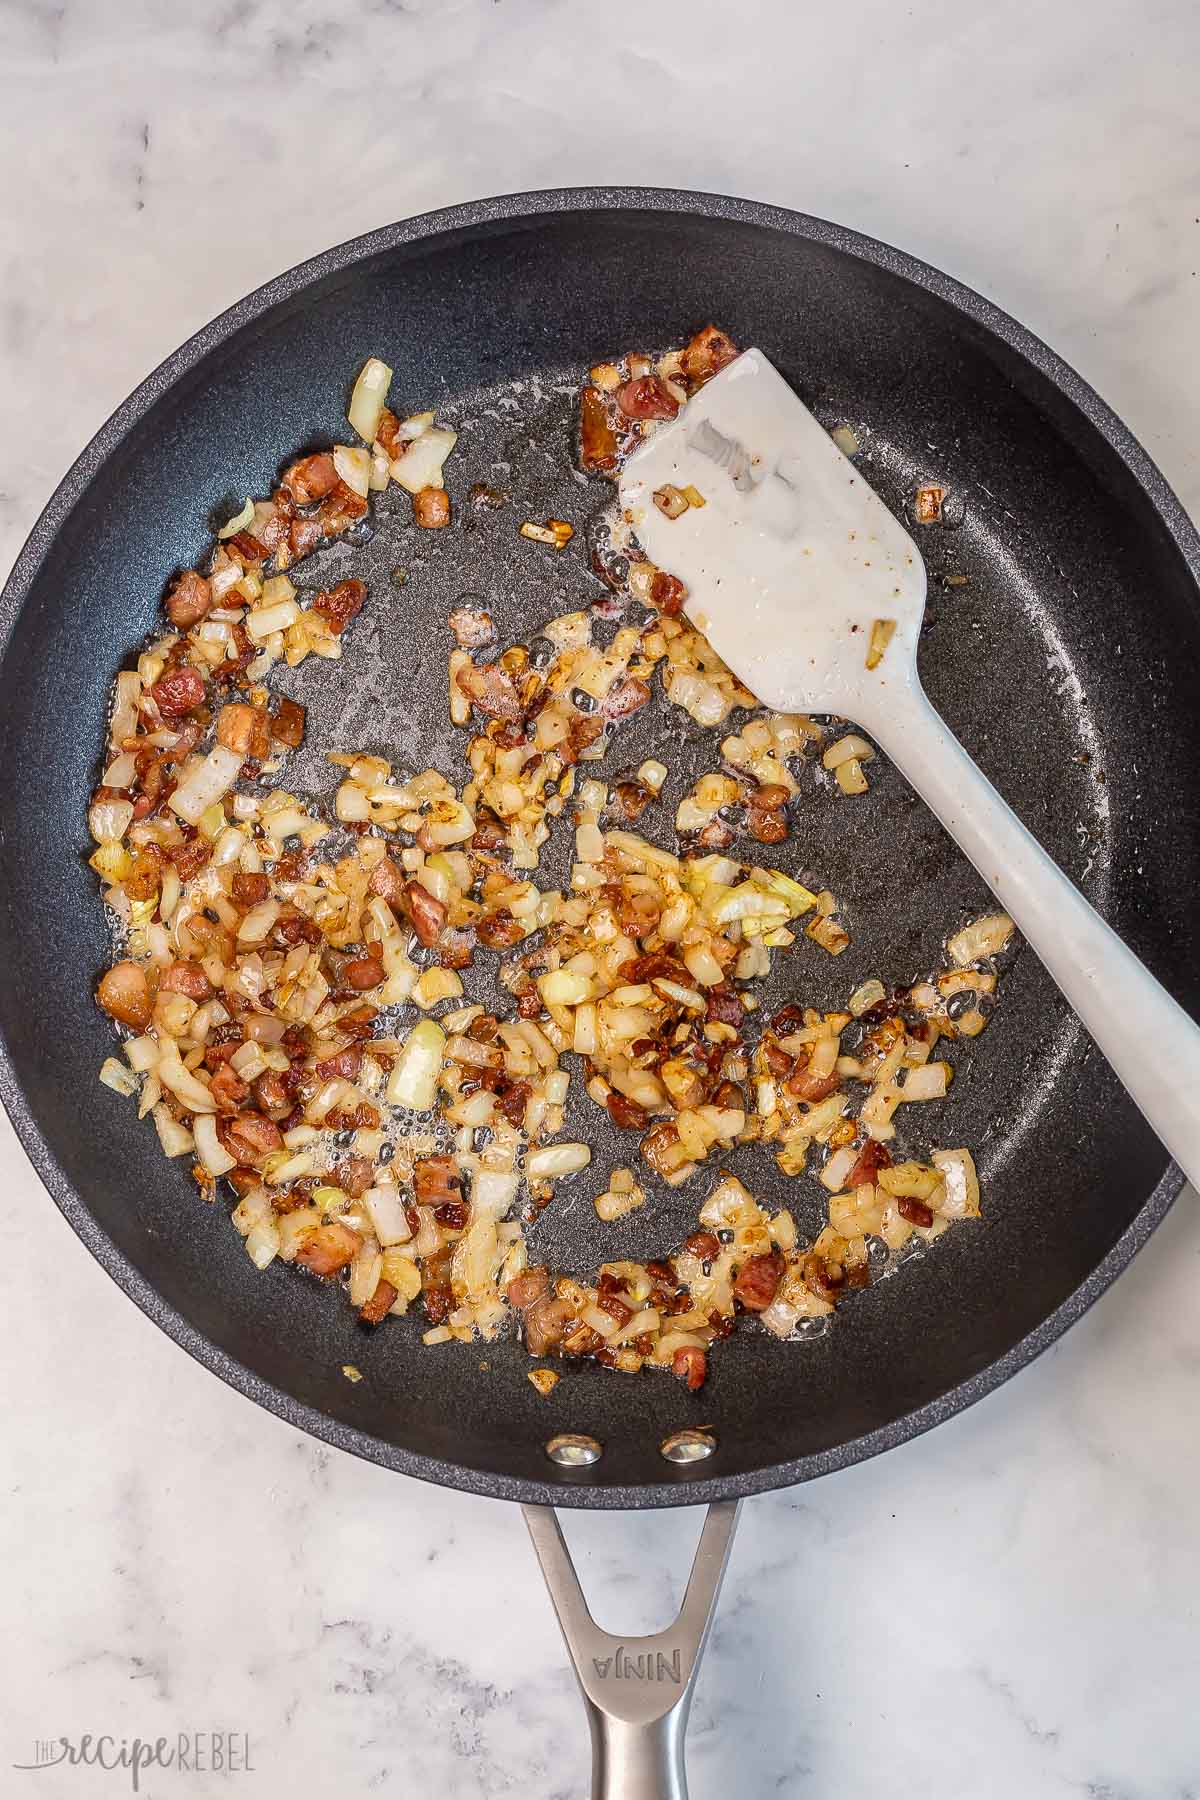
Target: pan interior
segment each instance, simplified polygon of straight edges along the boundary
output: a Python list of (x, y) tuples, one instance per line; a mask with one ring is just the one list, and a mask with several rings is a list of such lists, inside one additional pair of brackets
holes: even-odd
[[(659, 1458), (663, 1435), (690, 1423), (710, 1426), (720, 1448), (703, 1473), (734, 1492), (815, 1471), (986, 1370), (1061, 1307), (1112, 1250), (1165, 1174), (1164, 1154), (1028, 950), (1016, 955), (990, 1029), (961, 1060), (951, 1099), (904, 1123), (906, 1143), (971, 1145), (982, 1169), (986, 1213), (845, 1306), (833, 1331), (784, 1347), (751, 1330), (718, 1349), (700, 1397), (670, 1379), (570, 1368), (549, 1401), (536, 1395), (516, 1343), (423, 1350), (415, 1316), (367, 1335), (345, 1304), (281, 1266), (256, 1275), (234, 1234), (117, 1098), (95, 1082), (111, 1038), (89, 997), (108, 941), (86, 854), (84, 817), (112, 672), (151, 626), (166, 577), (201, 553), (211, 523), (271, 485), (281, 459), (340, 437), (349, 378), (371, 352), (396, 364), (395, 403), (437, 409), (461, 434), (447, 473), (459, 528), (421, 534), (394, 489), (366, 546), (336, 546), (300, 569), (305, 583), (363, 574), (372, 593), (337, 669), (311, 659), (282, 684), (309, 708), (309, 745), (287, 778), (305, 791), (328, 791), (325, 748), (371, 748), (409, 769), (462, 764), (445, 706), (446, 613), (468, 595), (489, 606), (507, 642), (600, 595), (585, 545), (611, 490), (572, 475), (572, 425), (579, 372), (605, 355), (675, 343), (710, 319), (769, 354), (825, 423), (855, 427), (867, 476), (898, 511), (922, 480), (943, 481), (962, 510), (961, 525), (922, 534), (931, 592), (920, 666), (932, 700), (1025, 821), (1152, 969), (1195, 1011), (1200, 959), (1185, 916), (1200, 824), (1191, 772), (1200, 764), (1195, 587), (1178, 547), (1127, 466), (1067, 396), (984, 326), (912, 280), (816, 237), (740, 220), (623, 210), (475, 224), (392, 246), (290, 287), (235, 331), (214, 328), (204, 355), (152, 400), (79, 493), (32, 579), (3, 664), (4, 834), (0, 1017), (22, 1096), (15, 1110), (50, 1146), (52, 1185), (69, 1184), (119, 1259), (157, 1293), (161, 1320), (240, 1383), (305, 1424), (396, 1467), (533, 1497), (546, 1480), (582, 1504), (692, 1497), (688, 1477)], [(892, 769), (875, 763), (869, 795), (850, 802), (808, 776), (795, 837), (771, 860), (835, 889), (854, 941), (836, 962), (804, 943), (778, 962), (763, 1007), (790, 998), (833, 1005), (869, 975), (899, 981), (937, 965), (944, 933), (989, 904), (986, 889)], [(586, 1102), (575, 1123), (596, 1147), (592, 1169), (561, 1192), (533, 1233), (533, 1251), (566, 1268), (667, 1249), (688, 1231), (708, 1184), (703, 1174), (617, 1226), (599, 1225), (590, 1197), (635, 1148)], [(675, 802), (716, 749), (658, 701), (622, 733), (603, 773), (658, 754), (671, 779), (642, 826), (665, 842)], [(803, 1229), (819, 1218), (816, 1181), (787, 1182), (768, 1155), (748, 1146), (729, 1162), (755, 1192), (793, 1206)], [(586, 1476), (556, 1475), (542, 1445), (563, 1429), (596, 1435), (606, 1452)], [(574, 545), (558, 556), (520, 540), (517, 524), (551, 515), (576, 524)], [(473, 512), (466, 495), (476, 481), (512, 495), (501, 511)], [(538, 879), (566, 873), (551, 855)]]

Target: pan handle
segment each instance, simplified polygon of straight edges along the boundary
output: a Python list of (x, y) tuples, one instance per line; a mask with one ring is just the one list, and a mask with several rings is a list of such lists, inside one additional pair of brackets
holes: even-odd
[(524, 1506), (525, 1518), (585, 1703), (593, 1747), (592, 1800), (688, 1800), (683, 1747), (686, 1724), (699, 1664), (706, 1644), (737, 1521), (740, 1501), (711, 1504), (702, 1530), (681, 1610), (672, 1625), (656, 1635), (624, 1639), (601, 1630), (593, 1621), (553, 1508)]

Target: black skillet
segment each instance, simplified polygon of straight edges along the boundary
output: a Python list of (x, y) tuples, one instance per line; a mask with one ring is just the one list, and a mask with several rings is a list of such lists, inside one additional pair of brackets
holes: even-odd
[[(348, 1308), (281, 1266), (258, 1276), (232, 1231), (95, 1075), (111, 1037), (90, 996), (108, 946), (84, 829), (112, 674), (153, 624), (164, 583), (247, 493), (267, 493), (282, 458), (343, 436), (348, 381), (369, 352), (393, 362), (402, 406), (435, 406), (462, 434), (448, 473), (460, 529), (422, 536), (389, 499), (372, 542), (351, 553), (372, 594), (339, 670), (311, 659), (287, 683), (308, 705), (313, 746), (383, 748), (411, 766), (454, 765), (444, 698), (447, 609), (463, 593), (483, 594), (510, 639), (603, 592), (588, 570), (587, 536), (609, 493), (571, 476), (573, 391), (581, 370), (604, 355), (677, 342), (710, 319), (768, 353), (826, 424), (852, 423), (865, 446), (864, 472), (895, 509), (927, 478), (950, 488), (957, 527), (923, 535), (931, 595), (920, 668), (932, 702), (1053, 856), (1189, 1011), (1200, 1011), (1200, 947), (1190, 926), (1199, 832), (1200, 541), (1157, 469), (1094, 393), (1037, 340), (973, 292), (893, 249), (809, 217), (722, 197), (637, 190), (582, 190), (484, 201), (381, 230), (287, 273), (212, 323), (157, 371), (103, 428), (58, 489), (16, 564), (0, 606), (0, 832), (1, 1091), (26, 1150), (75, 1230), (142, 1309), (211, 1370), (305, 1430), (405, 1473), (526, 1503), (622, 1507), (728, 1500), (808, 1478), (890, 1447), (970, 1403), (1050, 1344), (1114, 1278), (1164, 1214), (1182, 1179), (1029, 952), (1008, 971), (995, 1020), (961, 1068), (937, 1131), (977, 1150), (986, 1216), (846, 1304), (833, 1331), (789, 1347), (747, 1330), (719, 1349), (700, 1397), (671, 1380), (572, 1368), (547, 1402), (532, 1389), (519, 1345), (423, 1350), (415, 1318), (366, 1336)], [(789, 867), (817, 871), (844, 900), (855, 943), (838, 962), (797, 951), (770, 991), (829, 1003), (870, 974), (899, 980), (935, 966), (943, 933), (988, 902), (979, 880), (896, 775), (880, 767), (868, 797), (846, 805), (810, 785)], [(601, 1227), (586, 1196), (543, 1217), (536, 1242), (565, 1267), (671, 1247), (691, 1226), (698, 1197), (685, 1187), (618, 1226)], [(672, 769), (671, 806), (699, 752), (658, 709), (623, 740), (623, 763), (657, 750)], [(752, 1148), (736, 1166), (750, 1185), (816, 1224), (815, 1183), (788, 1183)], [(541, 553), (517, 538), (516, 523), (553, 514), (579, 527), (566, 554)], [(667, 1434), (700, 1424), (716, 1446), (703, 1460), (676, 1465), (660, 1454)], [(603, 1447), (598, 1461), (562, 1467), (545, 1454), (554, 1432), (582, 1433)], [(511, 506), (473, 515), (465, 495), (477, 480), (510, 490)], [(350, 565), (344, 548), (304, 566), (306, 580)], [(594, 1129), (595, 1167), (630, 1150)], [(315, 750), (294, 780), (329, 786)]]

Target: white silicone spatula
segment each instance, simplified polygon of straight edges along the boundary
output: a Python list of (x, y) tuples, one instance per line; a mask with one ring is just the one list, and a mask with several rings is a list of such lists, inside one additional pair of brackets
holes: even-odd
[[(620, 479), (621, 502), (648, 557), (687, 585), (686, 612), (732, 669), (765, 704), (777, 710), (836, 714), (853, 720), (874, 738), (924, 799), (1016, 922), (1167, 1149), (1194, 1184), (1200, 1176), (1200, 1029), (1117, 937), (1028, 832), (932, 709), (917, 678), (916, 653), (926, 594), (926, 572), (916, 544), (761, 352), (751, 348), (704, 386), (672, 422), (664, 424), (629, 458)], [(705, 501), (670, 518), (653, 500), (663, 487), (695, 488)]]

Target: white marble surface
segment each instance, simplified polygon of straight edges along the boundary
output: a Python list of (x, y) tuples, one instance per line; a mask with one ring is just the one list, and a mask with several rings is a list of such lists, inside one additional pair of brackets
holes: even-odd
[[(808, 4), (549, 0), (236, 0), (178, 8), (119, 0), (9, 0), (0, 7), (0, 394), (0, 562), (6, 567), (54, 483), (96, 426), (152, 365), (216, 311), (299, 258), (392, 218), (488, 192), (600, 180), (707, 187), (793, 204), (902, 243), (993, 295), (1061, 350), (1128, 419), (1194, 511), (1200, 510), (1200, 363), (1195, 354), (1200, 236), (1200, 137), (1194, 100), (1200, 21), (1190, 0)], [(77, 1770), (10, 1773), (45, 1735), (249, 1730), (253, 1773), (142, 1778), (151, 1796), (420, 1793), (565, 1799), (586, 1789), (584, 1724), (516, 1510), (410, 1484), (308, 1441), (223, 1388), (147, 1325), (76, 1244), (0, 1124), (6, 1219), (0, 1362), (4, 1415), (0, 1793), (51, 1799), (129, 1792), (125, 1776)], [(1026, 1800), (1185, 1800), (1200, 1793), (1196, 1399), (1200, 1370), (1200, 1220), (1188, 1195), (1128, 1276), (1054, 1352), (970, 1414), (880, 1462), (747, 1507), (690, 1734), (696, 1800), (726, 1792)], [(569, 1520), (600, 1614), (627, 1631), (650, 1626), (676, 1592), (696, 1519), (680, 1515)]]

